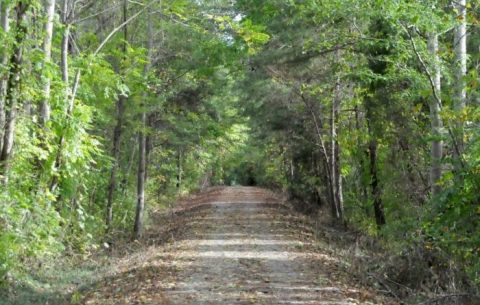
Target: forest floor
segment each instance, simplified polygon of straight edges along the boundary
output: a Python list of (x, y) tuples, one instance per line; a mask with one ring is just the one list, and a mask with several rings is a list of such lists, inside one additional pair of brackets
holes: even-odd
[[(361, 284), (349, 270), (350, 264), (333, 250), (325, 247), (322, 241), (315, 238), (314, 230), (304, 217), (296, 213), (271, 192), (263, 189), (250, 187), (226, 187), (211, 189), (194, 197), (181, 201), (174, 211), (154, 219), (146, 239), (149, 243), (143, 250), (119, 261), (111, 275), (99, 281), (72, 298), (82, 305), (135, 304), (292, 304), (398, 304), (370, 287)], [(165, 223), (158, 223), (167, 220), (170, 224), (165, 230)], [(163, 242), (166, 237), (170, 242)]]

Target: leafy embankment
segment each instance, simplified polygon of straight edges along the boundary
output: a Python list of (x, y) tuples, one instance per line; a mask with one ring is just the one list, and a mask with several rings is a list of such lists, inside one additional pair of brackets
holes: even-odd
[[(145, 260), (154, 256), (161, 246), (170, 243), (184, 235), (189, 228), (189, 224), (196, 218), (202, 217), (208, 207), (198, 198), (208, 197), (213, 191), (199, 194), (190, 204), (186, 205), (187, 199), (181, 200), (178, 207), (174, 209), (152, 212), (144, 238), (140, 240), (131, 241), (131, 237), (120, 232), (113, 243), (104, 243), (101, 249), (91, 252), (86, 256), (71, 256), (57, 259), (53, 265), (49, 260), (29, 272), (33, 275), (24, 280), (16, 282), (6, 290), (2, 290), (0, 304), (13, 305), (35, 305), (46, 304), (53, 305), (76, 304), (88, 293), (97, 289), (116, 289), (115, 279), (125, 284), (125, 294), (132, 289), (127, 289), (129, 284), (138, 284), (137, 279), (130, 274), (137, 274), (144, 277), (148, 276), (148, 272), (141, 272), (137, 270)], [(159, 277), (157, 282), (161, 283), (163, 278)]]

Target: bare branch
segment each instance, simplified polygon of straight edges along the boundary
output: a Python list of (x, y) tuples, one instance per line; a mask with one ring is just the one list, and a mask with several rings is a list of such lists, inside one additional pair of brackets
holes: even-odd
[(139, 11), (133, 15), (125, 21), (111, 31), (109, 35), (104, 39), (98, 47), (93, 54), (93, 56), (96, 56), (103, 48), (106, 44), (116, 33), (133, 20), (135, 19), (148, 9), (151, 6), (155, 3), (159, 1), (160, 0), (153, 0), (147, 4)]

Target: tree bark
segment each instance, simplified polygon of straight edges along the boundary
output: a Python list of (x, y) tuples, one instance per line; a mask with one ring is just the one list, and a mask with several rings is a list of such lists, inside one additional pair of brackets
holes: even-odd
[[(2, 151), (3, 143), (3, 138), (5, 122), (5, 100), (7, 93), (8, 77), (8, 73), (0, 73), (0, 152)], [(8, 35), (10, 30), (10, 22), (9, 18), (10, 12), (10, 8), (7, 4), (2, 2), (0, 5), (0, 25), (4, 33), (4, 35)], [(4, 51), (2, 52), (0, 62), (3, 67), (7, 67), (9, 58), (8, 47), (4, 46)]]
[[(44, 67), (50, 64), (51, 58), (52, 43), (53, 33), (53, 24), (55, 12), (55, 0), (46, 0), (45, 8), (46, 14), (47, 19), (45, 25), (45, 35), (43, 44), (44, 60)], [(44, 128), (50, 118), (50, 114), (51, 110), (50, 104), (51, 78), (47, 76), (44, 78), (43, 91), (43, 97), (40, 106), (40, 125)]]
[(177, 155), (177, 182), (176, 184), (177, 192), (180, 192), (180, 190), (182, 183), (182, 177), (183, 173), (182, 164), (182, 149), (180, 148), (178, 148)]
[[(127, 96), (122, 94), (119, 97), (116, 105), (117, 111), (116, 115), (117, 121), (113, 134), (113, 148), (112, 150), (113, 160), (107, 192), (106, 219), (107, 232), (110, 231), (113, 219), (113, 208), (114, 194), (117, 182), (117, 171), (119, 167), (120, 157), (120, 151), (121, 139), (123, 124), (123, 119), (125, 108), (125, 104), (127, 100)], [(124, 0), (123, 5), (123, 14), (124, 34), (123, 54), (126, 56), (127, 50), (128, 28), (126, 24), (127, 22), (127, 12), (128, 4), (127, 0)]]
[(466, 104), (466, 80), (465, 80), (467, 69), (467, 28), (466, 24), (467, 20), (467, 0), (458, 0), (453, 2), (453, 5), (458, 12), (457, 20), (459, 20), (454, 30), (454, 44), (456, 59), (456, 71), (455, 75), (456, 81), (454, 103), (454, 109), (458, 116), (455, 128), (456, 147), (453, 151), (453, 157), (454, 167), (457, 173), (461, 170), (462, 164), (462, 156), (464, 149), (464, 136), (463, 123), (461, 117)]
[(337, 178), (336, 149), (336, 129), (335, 122), (336, 124), (335, 114), (336, 116), (335, 107), (335, 101), (332, 101), (331, 111), (330, 124), (330, 147), (331, 151), (330, 158), (330, 164), (329, 164), (331, 176), (331, 180), (330, 184), (334, 210), (332, 211), (335, 218), (338, 219), (340, 218), (340, 212), (338, 208), (338, 203), (337, 198), (338, 200), (336, 184)]
[(68, 62), (69, 44), (70, 29), (69, 18), (69, 0), (64, 0), (62, 11), (62, 15), (61, 20), (65, 28), (62, 36), (61, 49), (61, 65), (62, 81), (64, 82), (65, 90), (65, 100), (67, 101), (70, 97), (71, 92), (69, 84), (69, 70), (68, 72), (69, 66)]
[(332, 102), (331, 117), (331, 166), (332, 180), (331, 184), (332, 188), (332, 194), (334, 195), (335, 215), (337, 220), (343, 221), (343, 204), (342, 183), (340, 157), (340, 146), (338, 140), (338, 125), (339, 121), (338, 116), (339, 116), (340, 98), (340, 81), (341, 80), (337, 79), (335, 84), (334, 93), (334, 98)]
[(434, 85), (434, 89), (438, 98), (432, 98), (429, 103), (431, 124), (433, 139), (431, 145), (431, 158), (430, 181), (432, 197), (438, 195), (442, 190), (441, 186), (438, 183), (442, 175), (443, 141), (441, 131), (443, 124), (440, 114), (442, 105), (441, 104), (441, 74), (440, 61), (438, 53), (438, 37), (436, 33), (430, 33), (428, 37), (428, 48), (433, 60), (433, 68), (432, 73)]
[(325, 169), (325, 176), (327, 184), (328, 195), (330, 199), (330, 204), (332, 216), (333, 218), (337, 218), (336, 213), (337, 208), (334, 189), (335, 187), (334, 182), (333, 176), (332, 178), (331, 162), (323, 136), (321, 131), (323, 123), (318, 119), (313, 107), (307, 100), (304, 96), (300, 94), (300, 97), (311, 114), (319, 144), (321, 149), (320, 152), (323, 158)]
[(145, 202), (145, 189), (146, 167), (146, 144), (145, 129), (146, 115), (144, 111), (141, 115), (141, 119), (142, 129), (139, 133), (139, 159), (137, 177), (137, 200), (136, 213), (134, 227), (134, 238), (138, 239), (142, 236), (143, 222), (143, 218)]
[[(62, 36), (60, 69), (61, 67), (62, 80), (64, 84), (64, 89), (65, 115), (67, 118), (73, 113), (74, 99), (72, 95), (73, 90), (70, 86), (69, 79), (69, 64), (68, 60), (69, 48), (69, 42), (70, 28), (68, 12), (69, 6), (69, 0), (64, 0), (63, 4), (61, 21), (65, 28)], [(63, 163), (62, 158), (65, 142), (65, 137), (63, 131), (58, 142), (58, 149), (57, 151), (54, 165), (58, 173)], [(59, 182), (59, 175), (54, 175), (50, 183), (50, 192), (55, 192)], [(73, 87), (77, 87), (80, 75), (76, 73)]]
[[(145, 108), (145, 103), (142, 103), (141, 108), (141, 129), (139, 132), (139, 156), (137, 178), (137, 200), (136, 213), (134, 227), (134, 238), (137, 239), (141, 238), (142, 234), (145, 203), (145, 187), (147, 175), (146, 176), (147, 156), (147, 137), (146, 133), (147, 115)], [(144, 70), (146, 76), (151, 68), (153, 45), (153, 32), (151, 16), (148, 12), (147, 15), (147, 26), (148, 46), (147, 44), (148, 54), (147, 63)], [(144, 94), (144, 98), (146, 98), (148, 94)]]
[[(148, 165), (150, 162), (150, 152), (152, 151), (153, 147), (153, 139), (151, 134), (149, 132), (146, 136), (146, 164), (147, 164), (145, 176), (145, 180), (148, 180)], [(154, 123), (153, 124), (154, 119), (154, 115), (153, 115), (150, 113), (147, 118), (147, 122), (146, 123), (148, 128), (152, 128)]]
[[(375, 220), (378, 228), (386, 224), (386, 220), (384, 210), (382, 198), (382, 190), (379, 183), (378, 172), (378, 160), (377, 156), (378, 142), (377, 144), (379, 130), (377, 114), (374, 112), (377, 108), (380, 97), (377, 96), (371, 97), (366, 96), (365, 99), (366, 120), (369, 138), (368, 152), (369, 162), (370, 180), (371, 194), (373, 201)], [(372, 85), (371, 92), (375, 92), (376, 88)]]
[(386, 224), (386, 221), (384, 211), (383, 202), (381, 196), (381, 189), (379, 186), (378, 174), (377, 163), (377, 143), (376, 139), (371, 139), (370, 141), (369, 148), (370, 164), (371, 184), (373, 201), (375, 218), (377, 226), (380, 227)]
[[(357, 137), (357, 147), (361, 152), (359, 155), (359, 160), (360, 176), (358, 180), (358, 187), (362, 193), (361, 199), (364, 210), (367, 217), (371, 216), (370, 210), (368, 207), (368, 185), (365, 180), (365, 155), (365, 151), (366, 151), (363, 147), (362, 142)], [(358, 106), (355, 106), (354, 110), (355, 112), (355, 128), (359, 131), (361, 130), (360, 117)]]
[(0, 174), (4, 183), (8, 183), (8, 170), (14, 142), (15, 125), (20, 93), (21, 72), (23, 60), (23, 43), (26, 38), (27, 30), (25, 23), (27, 9), (29, 7), (28, 2), (21, 1), (17, 3), (15, 10), (16, 22), (16, 30), (14, 42), (14, 49), (10, 61), (10, 68), (8, 73), (7, 90), (5, 101), (6, 115), (3, 138), (3, 146), (0, 155)]
[(124, 108), (125, 103), (127, 99), (125, 96), (121, 95), (118, 100), (116, 105), (117, 109), (117, 122), (113, 134), (113, 148), (112, 150), (113, 160), (108, 187), (107, 196), (107, 207), (106, 205), (107, 214), (106, 219), (107, 231), (111, 230), (110, 229), (113, 218), (113, 206), (114, 194), (116, 186), (117, 180), (117, 170), (119, 166), (120, 152), (121, 137), (123, 124)]

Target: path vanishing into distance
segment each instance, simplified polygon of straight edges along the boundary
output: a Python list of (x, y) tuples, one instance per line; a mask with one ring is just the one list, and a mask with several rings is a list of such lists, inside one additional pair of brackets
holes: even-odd
[(188, 212), (180, 212), (181, 216), (175, 216), (182, 231), (179, 237), (164, 245), (153, 245), (137, 256), (129, 267), (101, 283), (84, 298), (83, 304), (189, 304), (193, 305), (208, 304), (309, 304), (397, 304), (383, 296), (376, 294), (374, 290), (359, 284), (349, 273), (349, 266), (331, 251), (322, 251), (321, 241), (315, 241), (313, 231), (304, 218), (285, 205), (270, 191), (252, 187), (224, 187), (212, 189), (192, 199), (180, 203), (181, 209), (192, 206)]

